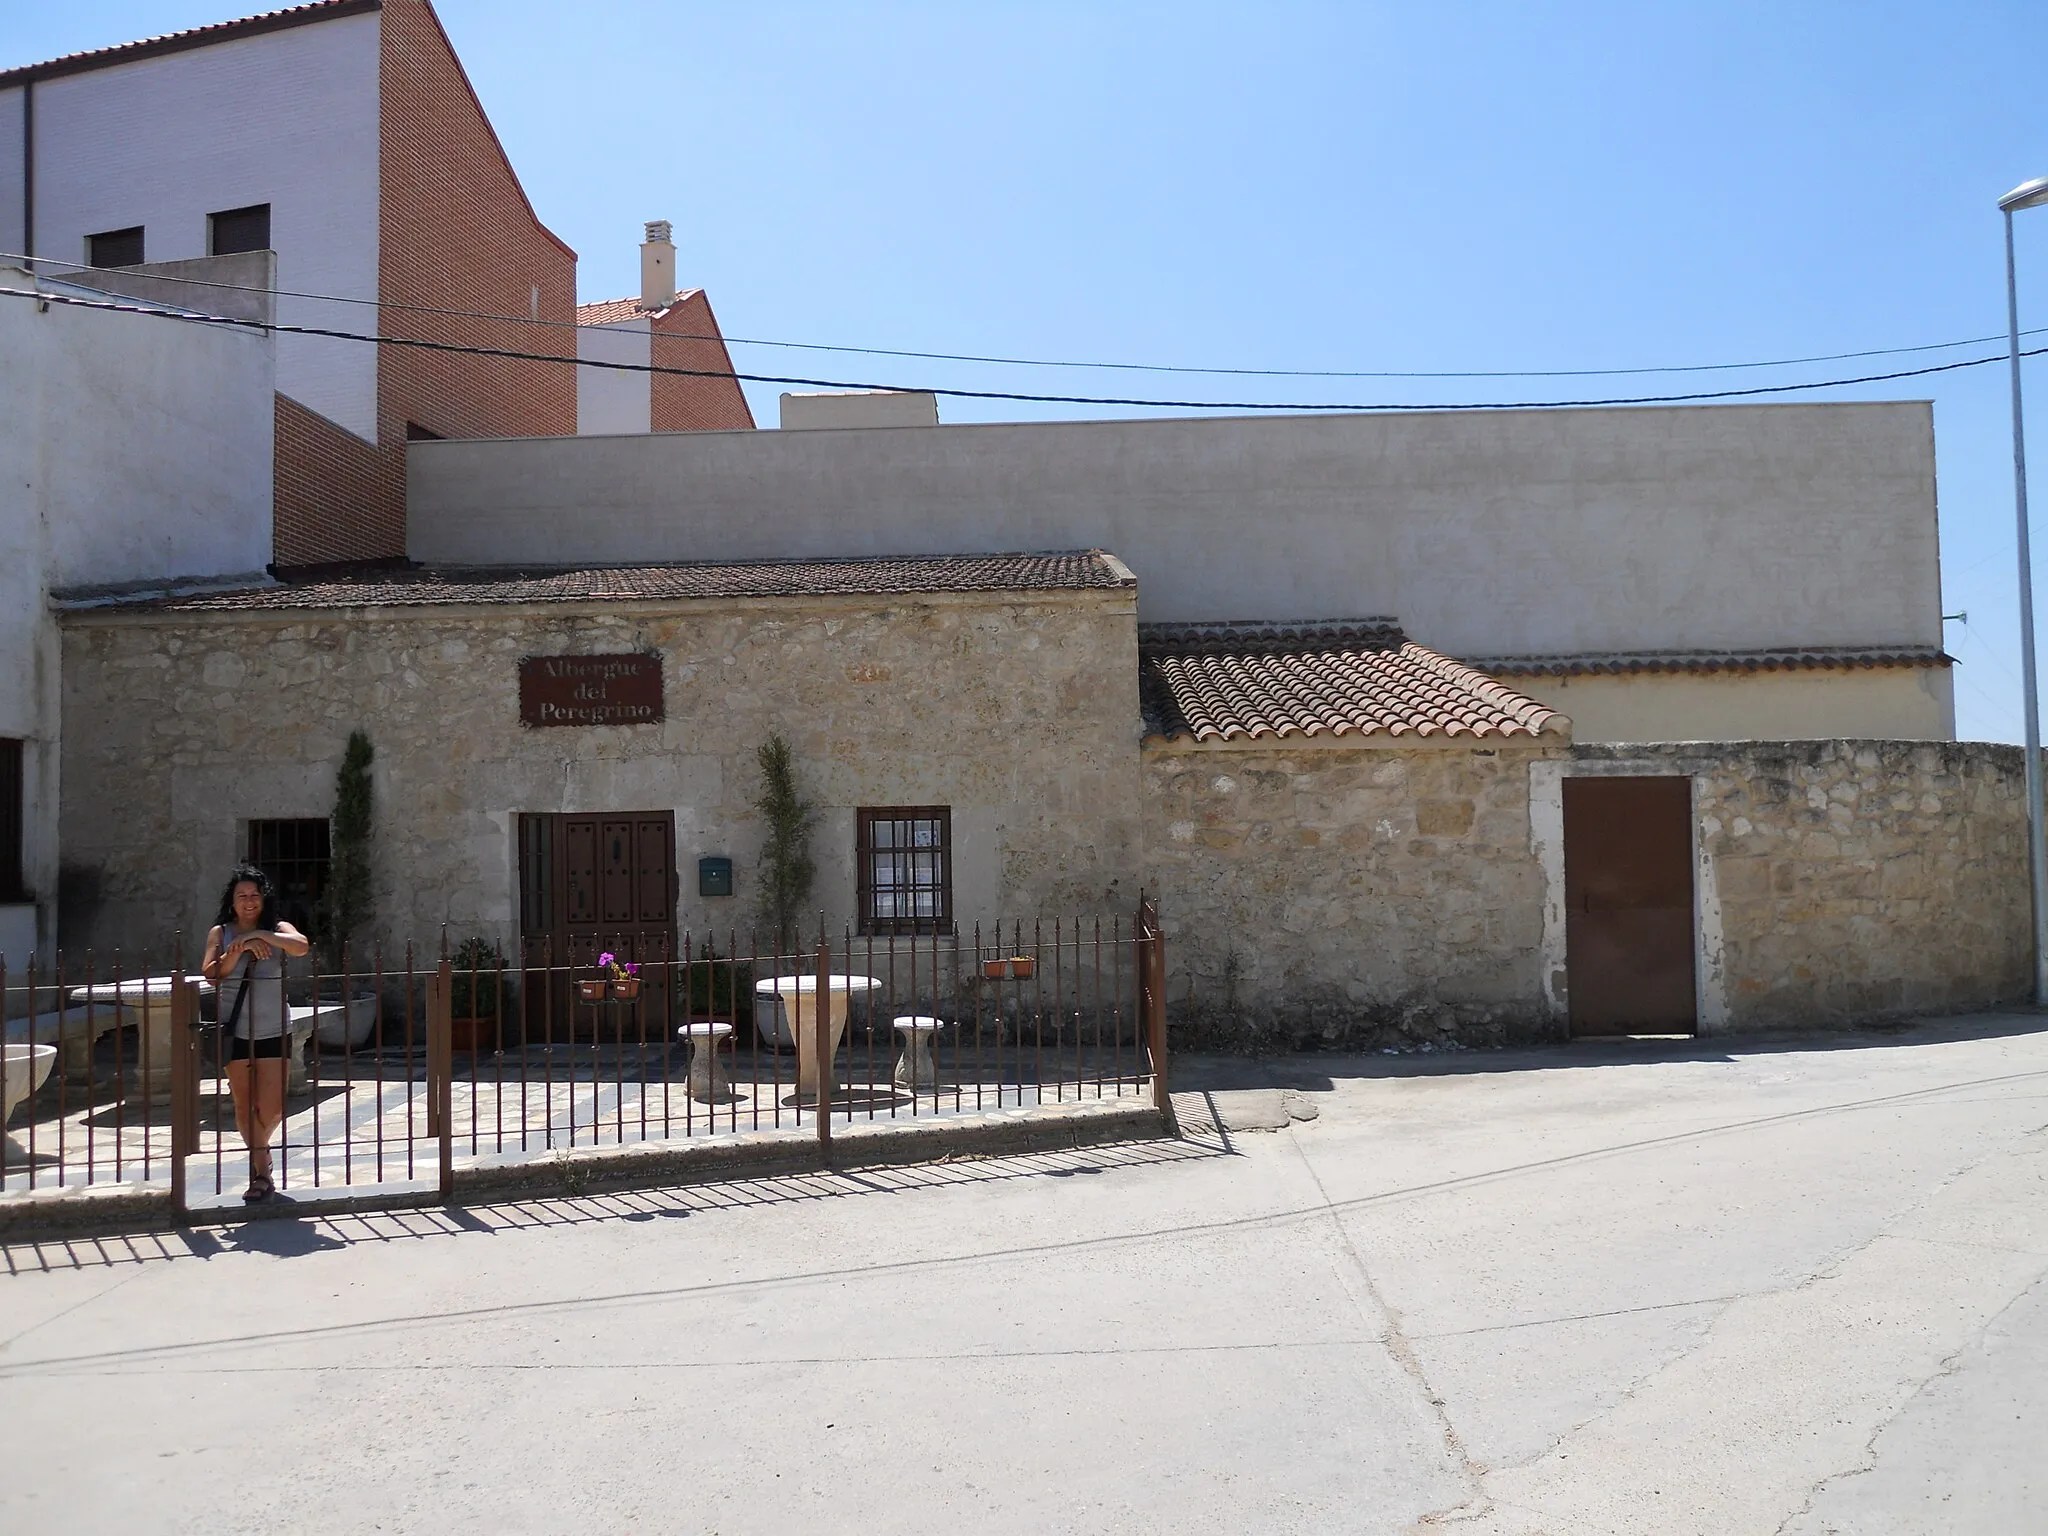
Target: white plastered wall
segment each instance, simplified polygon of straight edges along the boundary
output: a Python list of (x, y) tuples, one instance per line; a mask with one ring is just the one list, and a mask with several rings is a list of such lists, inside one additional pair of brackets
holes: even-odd
[(1569, 716), (1575, 741), (1586, 743), (1818, 739), (1954, 740), (1953, 686), (1948, 667), (1925, 666), (1714, 674), (1656, 673), (1568, 677), (1508, 676), (1505, 684)]
[(1925, 402), (1843, 404), (968, 425), (833, 432), (724, 432), (414, 444), (409, 455), (408, 552), (425, 561), (502, 564), (891, 555), (1098, 547), (1114, 550), (1138, 575), (1144, 620), (1316, 619), (1393, 613), (1420, 642), (1455, 655), (1500, 656), (1811, 646), (1941, 645), (1932, 419)]
[[(25, 741), (25, 878), (36, 899), (35, 942), (44, 946), (54, 938), (61, 726), (60, 648), (49, 602), (51, 592), (167, 579), (258, 574), (271, 555), (274, 353), (267, 335), (17, 299), (0, 299), (0, 459), (0, 562), (0, 734)], [(0, 287), (31, 287), (28, 273), (0, 266)], [(23, 919), (14, 917), (12, 943), (19, 943)]]
[[(377, 296), (379, 248), (379, 14), (368, 12), (41, 81), (34, 86), (37, 256), (81, 263), (90, 233), (142, 225), (150, 263), (206, 256), (209, 213), (269, 202), (278, 289), (365, 299)], [(278, 389), (368, 440), (376, 437), (376, 348), (362, 343), (289, 335), (278, 337)], [(20, 237), (20, 89), (1, 94), (0, 164), (0, 228)], [(374, 307), (279, 297), (279, 322), (376, 332)]]
[(580, 436), (619, 434), (648, 434), (651, 429), (651, 373), (640, 371), (651, 364), (650, 323), (644, 318), (598, 327), (577, 327), (577, 358), (635, 365), (631, 368), (586, 367), (577, 369), (577, 431)]

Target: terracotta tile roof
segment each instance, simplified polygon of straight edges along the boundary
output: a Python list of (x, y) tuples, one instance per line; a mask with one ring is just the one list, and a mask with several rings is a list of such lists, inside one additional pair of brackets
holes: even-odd
[(1901, 667), (1944, 667), (1954, 663), (1939, 647), (1839, 647), (1835, 648), (1786, 648), (1737, 652), (1687, 651), (1615, 653), (1474, 659), (1470, 664), (1490, 674), (1505, 676), (1549, 676), (1618, 675), (1652, 673), (1748, 673), (1799, 670), (1843, 670)]
[(1135, 588), (1135, 580), (1121, 562), (1099, 550), (1051, 553), (532, 569), (457, 567), (382, 568), (297, 582), (146, 597), (132, 595), (66, 605), (72, 611), (152, 611), (180, 613), (563, 602), (708, 599), (773, 596), (1075, 590)]
[(117, 45), (65, 55), (55, 59), (0, 71), (0, 88), (35, 80), (57, 78), (154, 56), (208, 46), (218, 42), (381, 9), (381, 0), (315, 0), (309, 3)]
[[(575, 311), (576, 323), (581, 326), (601, 326), (639, 318), (659, 318), (667, 313), (669, 305), (652, 311), (642, 309), (637, 298), (624, 298), (577, 305)], [(702, 290), (690, 289), (678, 291), (675, 302), (680, 303)]]
[(1140, 627), (1141, 700), (1148, 736), (1216, 741), (1335, 736), (1482, 738), (1569, 736), (1570, 720), (1470, 667), (1410, 641), (1392, 619), (1366, 619), (1305, 624), (1144, 625)]

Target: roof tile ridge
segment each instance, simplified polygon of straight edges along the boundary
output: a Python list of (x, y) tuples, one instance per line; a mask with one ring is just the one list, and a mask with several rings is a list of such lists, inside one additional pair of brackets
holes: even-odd
[(1546, 729), (1553, 718), (1563, 720), (1561, 713), (1517, 691), (1474, 666), (1410, 640), (1402, 648), (1404, 655), (1409, 653), (1431, 673), (1476, 695), (1515, 723), (1526, 726), (1534, 734)]

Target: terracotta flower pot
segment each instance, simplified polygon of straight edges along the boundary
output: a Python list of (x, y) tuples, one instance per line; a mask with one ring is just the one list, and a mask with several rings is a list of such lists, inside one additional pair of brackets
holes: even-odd
[(1012, 978), (1019, 980), (1031, 979), (1035, 972), (1035, 957), (1016, 956), (1011, 958), (1008, 962), (1009, 973)]
[(578, 998), (582, 1001), (592, 1003), (604, 1000), (607, 994), (608, 983), (603, 979), (576, 982)]
[(638, 998), (641, 987), (641, 978), (634, 976), (615, 979), (610, 982), (610, 995), (615, 999), (628, 1001)]
[(984, 960), (984, 976), (989, 979), (1002, 980), (1008, 973), (1008, 962), (1002, 959)]

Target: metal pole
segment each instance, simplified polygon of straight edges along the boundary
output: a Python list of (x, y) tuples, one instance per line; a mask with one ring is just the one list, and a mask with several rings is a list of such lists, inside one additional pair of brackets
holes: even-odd
[(2010, 374), (2024, 705), (2025, 759), (2033, 946), (2033, 1000), (2036, 1005), (2048, 1004), (2048, 835), (2044, 835), (2043, 791), (2022, 400), (2013, 211), (2004, 209), (2007, 276)]

